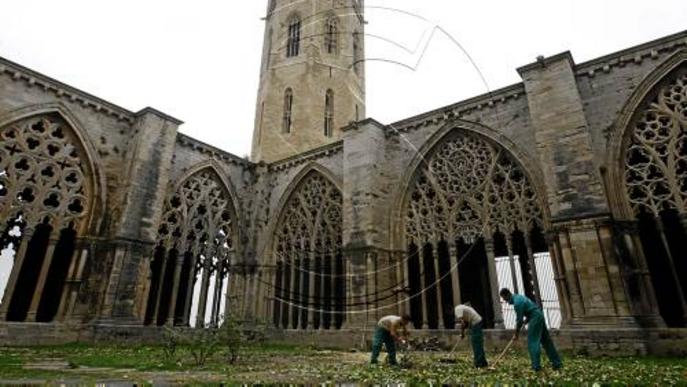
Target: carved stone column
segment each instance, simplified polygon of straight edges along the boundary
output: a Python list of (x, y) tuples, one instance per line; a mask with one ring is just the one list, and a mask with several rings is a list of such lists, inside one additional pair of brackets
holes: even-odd
[(196, 272), (197, 258), (196, 254), (192, 253), (188, 276), (186, 282), (186, 296), (184, 302), (184, 308), (182, 326), (190, 326), (190, 318), (193, 296), (196, 280)]
[(566, 327), (570, 325), (570, 321), (572, 317), (572, 311), (571, 307), (569, 286), (565, 275), (559, 238), (557, 232), (553, 231), (546, 234), (546, 240), (551, 256), (554, 273), (554, 278), (561, 307), (561, 314), (562, 316), (561, 327)]
[(443, 299), (441, 283), (442, 282), (439, 262), (440, 258), (440, 254), (439, 243), (435, 242), (433, 246), (433, 260), (435, 275), (435, 281), (434, 286), (436, 290), (437, 313), (438, 321), (438, 327), (441, 329), (445, 328), (444, 316)]
[(2, 304), (0, 304), (0, 320), (6, 320), (10, 304), (14, 296), (19, 275), (26, 260), (26, 253), (30, 242), (33, 237), (35, 230), (35, 228), (27, 226), (22, 232), (22, 238), (15, 256), (14, 263), (7, 283), (5, 292), (2, 300)]
[(530, 235), (523, 233), (523, 237), (526, 249), (527, 255), (527, 259), (529, 263), (531, 274), (533, 281), (535, 297), (535, 300), (540, 307), (543, 307), (540, 288), (539, 284), (538, 273), (536, 265), (536, 261), (534, 255), (530, 238)]
[(76, 298), (78, 294), (79, 286), (83, 280), (83, 274), (89, 254), (89, 246), (90, 242), (85, 238), (78, 238), (75, 247), (75, 253), (76, 259), (73, 259), (70, 266), (66, 282), (57, 315), (59, 320), (63, 321), (71, 318), (72, 312), (76, 302)]
[(376, 253), (370, 252), (366, 252), (366, 271), (365, 276), (366, 280), (365, 295), (365, 307), (368, 324), (375, 324), (377, 317), (377, 298), (376, 290), (377, 292), (376, 283), (378, 257)]
[(425, 256), (423, 247), (419, 247), (418, 250), (419, 254), (420, 270), (420, 290), (421, 294), (420, 296), (422, 304), (422, 329), (429, 329), (428, 320), (428, 312), (427, 305), (428, 307), (429, 298), (427, 295), (427, 288), (426, 271)]
[(161, 305), (162, 294), (164, 289), (164, 285), (168, 263), (171, 259), (169, 256), (169, 251), (165, 249), (165, 252), (161, 255), (162, 263), (160, 269), (160, 277), (157, 287), (156, 298), (154, 310), (153, 314), (152, 319), (153, 324), (158, 325), (159, 313)]
[(639, 300), (633, 304), (641, 324), (648, 327), (664, 327), (665, 323), (661, 317), (651, 275), (647, 265), (647, 261), (642, 246), (637, 220), (628, 221), (614, 220), (614, 233), (621, 263), (621, 267), (628, 283), (636, 283), (639, 290)]
[(180, 284), (181, 274), (184, 258), (184, 253), (180, 253), (176, 258), (171, 296), (170, 297), (166, 325), (173, 326), (175, 325), (175, 321), (176, 307)]
[(455, 242), (453, 243), (449, 243), (449, 250), (451, 269), (451, 280), (453, 300), (454, 307), (462, 303), (461, 293), (460, 286), (459, 267), (461, 258), (457, 249)]
[(49, 237), (47, 249), (44, 256), (39, 275), (33, 294), (31, 303), (27, 314), (26, 321), (36, 321), (38, 310), (43, 294), (45, 286), (53, 260), (56, 246), (59, 240), (60, 234), (59, 226), (56, 225), (52, 230)]
[(500, 288), (499, 290), (494, 249), (494, 243), (492, 239), (485, 239), (485, 249), (487, 258), (492, 300), (494, 319), (494, 325), (496, 329), (505, 329), (500, 298), (499, 294)]
[(316, 287), (315, 284), (316, 276), (315, 278), (316, 262), (316, 251), (311, 251), (309, 255), (308, 276), (310, 287), (309, 291), (308, 314), (308, 320), (307, 329), (314, 329), (315, 314), (317, 313), (316, 308), (317, 310), (316, 301), (318, 296), (315, 291)]

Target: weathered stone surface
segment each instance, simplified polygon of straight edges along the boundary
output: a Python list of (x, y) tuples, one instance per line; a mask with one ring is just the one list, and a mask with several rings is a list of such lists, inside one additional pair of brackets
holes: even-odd
[[(30, 241), (13, 239), (4, 230), (32, 207), (28, 200), (3, 197), (2, 189), (20, 181), (22, 165), (16, 150), (0, 147), (0, 211), (3, 216), (2, 247), (16, 242), (20, 253), (38, 268), (26, 275), (17, 265), (12, 274), (56, 288), (55, 299), (23, 286), (13, 288), (0, 307), (0, 320), (19, 320), (0, 323), (0, 344), (45, 344), (79, 340), (156, 341), (160, 336), (159, 324), (193, 324), (190, 311), (195, 281), (200, 282), (204, 315), (194, 321), (216, 324), (222, 312), (282, 327), (296, 316), (303, 331), (278, 330), (270, 333), (275, 340), (350, 345), (350, 335), (362, 335), (361, 346), (371, 338), (366, 329), (384, 314), (416, 312), (424, 329), (432, 313), (439, 328), (452, 321), (442, 318), (463, 295), (457, 282), (496, 275), (493, 268), (473, 267), (474, 272), (461, 272), (460, 245), (447, 239), (447, 226), (432, 217), (434, 235), (422, 234), (429, 248), (418, 260), (423, 266), (409, 267), (408, 204), (413, 194), (429, 194), (428, 214), (443, 214), (456, 203), (440, 202), (436, 193), (467, 191), (423, 188), (449, 183), (452, 179), (420, 179), (438, 168), (461, 170), (454, 178), (479, 172), (481, 155), (440, 159), (434, 155), (457, 138), (470, 138), (494, 152), (494, 167), (509, 171), (506, 178), (490, 171), (488, 181), (474, 181), (475, 192), (487, 185), (520, 184), (537, 209), (518, 221), (518, 211), (493, 212), (496, 202), (518, 190), (482, 190), (504, 193), (495, 197), (469, 196), (469, 208), (484, 218), (499, 218), (463, 240), (491, 266), (496, 256), (532, 255), (532, 249), (551, 253), (564, 327), (556, 336), (564, 348), (630, 354), (679, 353), (685, 339), (684, 329), (662, 329), (665, 310), (658, 310), (654, 280), (667, 281), (649, 270), (654, 251), (647, 254), (624, 179), (626, 134), (666, 80), (679, 83), (686, 66), (687, 33), (677, 34), (579, 65), (568, 52), (519, 68), (523, 82), (386, 126), (369, 118), (339, 130), (364, 112), (364, 66), (358, 75), (347, 66), (352, 60), (352, 36), (341, 37), (337, 55), (323, 55), (317, 32), (324, 20), (305, 26), (301, 58), (284, 58), (283, 47), (266, 48), (256, 119), (253, 163), (177, 132), (181, 122), (153, 109), (131, 112), (0, 58), (0, 135), (26, 118), (57, 117), (82, 150), (88, 201), (82, 228), (74, 230), (73, 249), (60, 264), (42, 264), (40, 249), (27, 247)], [(337, 241), (315, 241), (318, 207), (306, 211), (309, 222), (289, 222), (295, 213), (285, 210), (311, 175), (335, 188), (332, 198), (340, 201), (340, 212), (326, 215), (341, 218), (341, 235), (326, 237)], [(297, 93), (293, 134), (281, 135), (283, 92), (289, 86)], [(331, 87), (336, 97), (334, 136), (323, 136), (324, 92)], [(493, 280), (478, 284), (489, 321), (499, 325)], [(339, 313), (333, 303), (345, 299), (343, 330), (316, 328), (327, 313)], [(318, 8), (340, 16), (342, 30), (362, 28), (361, 20), (331, 6), (332, 2), (317, 1)], [(340, 255), (344, 266), (332, 272), (343, 280), (327, 284), (324, 269), (304, 266), (306, 262), (331, 262)], [(450, 287), (430, 297), (431, 280), (445, 272), (444, 261), (455, 263), (460, 273), (434, 287)], [(284, 35), (291, 13), (268, 15), (266, 34)], [(294, 238), (278, 248), (275, 232), (291, 224), (309, 224), (312, 229), (290, 230)], [(292, 273), (307, 273), (322, 286), (311, 288), (286, 276), (285, 266)], [(217, 188), (194, 197), (199, 177), (211, 179)], [(451, 220), (469, 230), (470, 212), (466, 207)], [(418, 285), (422, 291), (419, 310), (406, 295)], [(303, 244), (312, 241), (337, 247), (326, 252)], [(30, 160), (28, 170), (40, 179), (40, 160)], [(67, 251), (56, 236), (44, 243), (59, 251)], [(227, 213), (207, 209), (220, 201), (226, 203)], [(489, 338), (502, 343), (505, 332), (489, 331)], [(532, 283), (523, 290), (536, 297), (539, 291)], [(313, 10), (302, 5), (292, 6), (306, 16)], [(466, 165), (430, 164), (449, 159)], [(45, 303), (55, 301), (55, 311), (47, 314)], [(205, 251), (185, 250), (191, 241)], [(231, 223), (230, 235), (216, 226)], [(15, 297), (27, 305), (10, 307)], [(209, 219), (208, 212), (231, 219)], [(524, 232), (523, 240), (514, 242), (516, 232)], [(448, 341), (452, 332), (435, 333)], [(16, 310), (26, 312), (27, 318), (16, 318)], [(167, 230), (162, 225), (178, 225), (180, 230)], [(0, 146), (11, 141), (0, 137)], [(451, 200), (465, 200), (458, 193)]]

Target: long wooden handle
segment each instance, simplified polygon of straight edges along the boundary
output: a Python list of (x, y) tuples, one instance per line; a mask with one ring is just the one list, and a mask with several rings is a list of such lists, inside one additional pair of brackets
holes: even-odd
[(515, 341), (515, 336), (514, 336), (507, 345), (502, 352), (497, 358), (493, 364), (492, 363), (492, 367), (496, 367), (496, 366), (500, 361), (506, 353), (510, 348)]
[(449, 355), (455, 352), (456, 349), (460, 343), (460, 341), (457, 341), (455, 345), (453, 347), (449, 353)]

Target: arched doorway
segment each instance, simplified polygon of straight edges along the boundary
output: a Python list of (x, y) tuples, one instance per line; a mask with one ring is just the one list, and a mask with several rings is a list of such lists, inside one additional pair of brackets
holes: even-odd
[[(541, 209), (541, 201), (526, 172), (513, 155), (502, 146), (491, 139), (472, 130), (454, 128), (425, 153), (410, 181), (403, 205), (403, 233), (407, 250), (407, 260), (405, 269), (406, 283), (410, 295), (409, 304), (416, 328), (454, 328), (453, 307), (459, 303), (470, 302), (486, 319), (488, 326), (503, 326), (503, 313), (508, 311), (508, 307), (502, 305), (498, 296), (498, 287), (507, 286), (542, 303), (550, 302), (552, 307), (558, 308), (557, 293), (552, 300), (543, 299), (537, 273), (536, 257), (543, 253), (548, 258), (548, 249), (543, 237), (543, 215)], [(497, 260), (501, 256), (507, 263), (506, 270), (497, 270)], [(499, 277), (500, 271), (508, 275)]]
[(173, 325), (202, 327), (219, 325), (226, 310), (227, 301), (226, 297), (230, 265), (237, 243), (235, 211), (230, 193), (222, 179), (214, 168), (206, 167), (188, 176), (168, 194), (158, 235), (159, 243), (155, 250), (150, 269), (150, 287), (145, 321), (146, 325)]
[(342, 253), (342, 210), (343, 198), (340, 190), (331, 180), (317, 170), (313, 169), (304, 174), (288, 197), (282, 210), (275, 231), (273, 246), (275, 269), (273, 312), (272, 316), (275, 326), (287, 329), (340, 329), (344, 321), (345, 301), (344, 263)]
[(86, 233), (95, 193), (95, 181), (91, 162), (77, 133), (63, 117), (55, 112), (26, 118), (0, 128), (0, 235), (1, 260), (12, 260), (12, 268), (5, 287), (0, 313), (0, 319), (11, 321), (50, 322), (57, 318), (58, 312), (65, 302), (63, 298), (69, 274), (72, 270), (77, 241)]

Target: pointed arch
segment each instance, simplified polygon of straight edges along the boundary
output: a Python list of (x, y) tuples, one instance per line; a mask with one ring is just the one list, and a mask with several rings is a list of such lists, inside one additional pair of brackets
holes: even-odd
[[(497, 261), (506, 263), (507, 275), (517, 293), (521, 283), (525, 294), (541, 302), (535, 253), (549, 253), (542, 232), (548, 225), (545, 190), (540, 173), (533, 162), (502, 134), (480, 124), (456, 119), (445, 125), (426, 141), (408, 167), (393, 205), (390, 222), (393, 249), (407, 253), (405, 286), (413, 294), (422, 295), (410, 298), (408, 307), (414, 316), (416, 327), (442, 328), (454, 326), (452, 309), (459, 303), (469, 300), (484, 315), (488, 325), (499, 326), (504, 322), (498, 294), (500, 284), (505, 285), (503, 274), (497, 277)], [(557, 296), (552, 295), (552, 304), (557, 304)], [(553, 281), (553, 272), (546, 276)]]
[(404, 207), (410, 193), (409, 189), (419, 169), (439, 146), (447, 139), (459, 132), (470, 134), (481, 137), (502, 149), (514, 160), (530, 182), (538, 197), (538, 203), (542, 211), (542, 217), (543, 227), (547, 229), (550, 227), (550, 215), (546, 199), (546, 193), (543, 175), (537, 163), (508, 138), (502, 134), (489, 127), (476, 123), (455, 118), (446, 124), (429, 138), (420, 148), (403, 175), (399, 186), (403, 188), (398, 191), (391, 206), (390, 223), (392, 239), (392, 249), (404, 249), (405, 240), (398, 238), (403, 234), (402, 230)]
[(326, 167), (316, 162), (311, 162), (306, 165), (298, 172), (287, 186), (281, 195), (276, 207), (278, 216), (274, 218), (268, 228), (269, 232), (270, 240), (267, 244), (268, 246), (267, 252), (271, 259), (273, 251), (272, 247), (273, 243), (274, 234), (279, 223), (281, 222), (284, 211), (288, 201), (293, 195), (294, 192), (301, 186), (303, 182), (309, 175), (314, 173), (322, 175), (336, 187), (339, 192), (343, 192), (343, 180)]
[(51, 103), (28, 105), (6, 113), (0, 116), (0, 128), (4, 128), (16, 122), (33, 117), (55, 115), (65, 122), (77, 138), (79, 143), (83, 149), (84, 155), (82, 158), (87, 164), (92, 176), (90, 189), (93, 194), (93, 199), (88, 210), (90, 216), (86, 224), (86, 232), (92, 234), (96, 234), (100, 228), (103, 219), (104, 207), (107, 202), (107, 196), (105, 176), (100, 167), (102, 162), (95, 146), (89, 135), (80, 121), (66, 106), (59, 102)]
[[(221, 307), (226, 304), (221, 301), (229, 270), (240, 249), (240, 218), (238, 214), (239, 207), (234, 187), (225, 177), (217, 163), (211, 160), (193, 166), (171, 186), (167, 194), (158, 233), (158, 242), (151, 265), (151, 280), (145, 320), (146, 324), (170, 324), (203, 327), (208, 324), (216, 326), (220, 321)], [(196, 281), (201, 273), (201, 282)]]
[(51, 322), (60, 316), (68, 301), (62, 296), (74, 290), (74, 281), (68, 282), (68, 277), (75, 281), (77, 275), (72, 269), (76, 263), (74, 257), (78, 256), (78, 240), (98, 230), (105, 200), (103, 177), (98, 167), (97, 153), (79, 122), (61, 104), (44, 104), (23, 107), (0, 117), (0, 216), (2, 223), (0, 230), (0, 251), (10, 247), (16, 255), (0, 307), (0, 320)]
[(667, 325), (673, 327), (687, 327), (687, 266), (682, 258), (687, 252), (687, 184), (687, 50), (683, 49), (673, 55), (648, 74), (625, 104), (610, 134), (606, 161), (607, 175), (606, 186), (611, 210), (619, 224), (627, 224), (632, 226), (618, 229), (622, 236), (629, 264), (634, 272), (643, 273), (642, 279), (629, 278), (631, 295), (640, 307), (655, 314), (657, 304), (661, 316)]
[(316, 163), (311, 163), (302, 169), (289, 185), (279, 202), (279, 214), (271, 228), (269, 247), (270, 253), (270, 262), (275, 268), (272, 282), (273, 318), (276, 326), (296, 329), (320, 328), (329, 329), (342, 327), (345, 292), (344, 271), (342, 248), (342, 213), (343, 201), (340, 180), (334, 177), (327, 169)]
[(648, 74), (628, 99), (622, 109), (610, 132), (605, 161), (605, 166), (608, 172), (607, 183), (607, 192), (612, 211), (617, 219), (633, 219), (634, 215), (625, 191), (624, 174), (624, 163), (632, 129), (632, 123), (636, 118), (637, 112), (641, 107), (671, 74), (687, 66), (687, 50), (682, 49), (667, 59)]
[(231, 208), (237, 223), (241, 224), (243, 217), (238, 199), (239, 198), (235, 186), (227, 176), (227, 174), (222, 172), (222, 167), (216, 160), (212, 159), (197, 163), (184, 172), (170, 187), (175, 192), (183, 183), (194, 175), (206, 169), (212, 172), (219, 180), (226, 191), (232, 204)]

